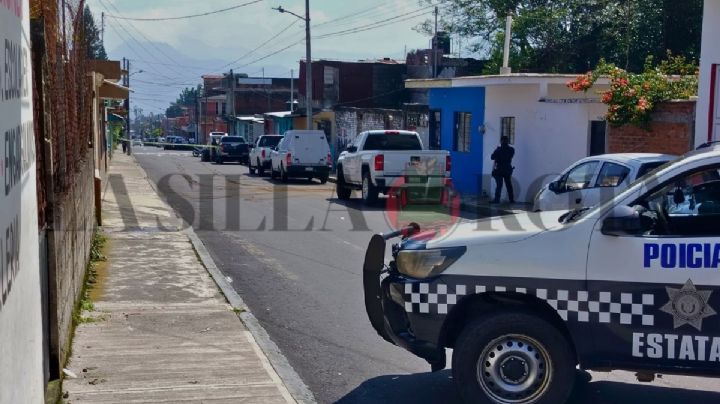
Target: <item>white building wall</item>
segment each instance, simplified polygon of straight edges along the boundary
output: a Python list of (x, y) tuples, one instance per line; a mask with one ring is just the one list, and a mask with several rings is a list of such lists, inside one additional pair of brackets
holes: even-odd
[[(22, 403), (37, 404), (44, 402), (44, 385), (42, 316), (36, 188), (35, 146), (33, 126), (29, 15), (27, 1), (15, 2), (0, 2), (0, 43), (9, 44), (20, 51), (0, 53), (0, 66), (24, 66), (17, 81), (9, 80), (0, 87), (6, 94), (0, 98), (0, 132), (5, 140), (0, 142), (0, 156), (4, 157), (6, 170), (0, 173), (4, 187), (0, 197), (0, 404)], [(21, 9), (12, 7), (17, 2)]]
[[(569, 103), (539, 102), (542, 94), (551, 101), (582, 98), (599, 99), (595, 91), (603, 89), (602, 87), (592, 89), (586, 94), (572, 92), (563, 85), (551, 84), (543, 91), (538, 83), (527, 85), (499, 85), (486, 87), (486, 95), (483, 174), (489, 179), (494, 164), (490, 158), (493, 151), (499, 144), (501, 125), (501, 117), (515, 116), (515, 146), (516, 154), (514, 160), (515, 170), (513, 176), (516, 183), (516, 200), (531, 202), (535, 194), (542, 185), (550, 181), (549, 176), (558, 174), (572, 163), (587, 156), (589, 152), (590, 122), (594, 120), (603, 120), (607, 109), (603, 103)], [(483, 192), (491, 196), (494, 192), (494, 181), (483, 181)]]
[(716, 80), (715, 90), (711, 88), (711, 73), (713, 64), (720, 64), (720, 46), (716, 43), (720, 37), (720, 0), (705, 0), (704, 4), (700, 67), (699, 97), (696, 111), (696, 145), (706, 142), (710, 131), (709, 121), (710, 117), (710, 99), (715, 93), (715, 110), (712, 116), (716, 128), (714, 132), (714, 140), (720, 140), (720, 95), (720, 76)]

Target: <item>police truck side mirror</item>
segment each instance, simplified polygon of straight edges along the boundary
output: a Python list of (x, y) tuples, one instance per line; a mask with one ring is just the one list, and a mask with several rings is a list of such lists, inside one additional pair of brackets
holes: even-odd
[(632, 236), (642, 234), (644, 227), (640, 213), (636, 210), (628, 206), (616, 206), (608, 216), (603, 221), (601, 231), (604, 235), (615, 236)]
[(559, 193), (562, 191), (561, 180), (556, 180), (558, 181), (554, 181), (548, 184), (548, 189), (553, 192), (555, 193)]

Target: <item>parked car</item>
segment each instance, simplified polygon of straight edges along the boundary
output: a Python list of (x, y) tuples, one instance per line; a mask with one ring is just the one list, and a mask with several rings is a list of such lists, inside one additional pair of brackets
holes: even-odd
[(179, 136), (167, 136), (165, 139), (165, 143), (162, 147), (166, 150), (180, 150), (181, 146), (184, 142), (184, 138), (183, 138)]
[[(608, 371), (623, 370), (633, 371), (640, 382), (651, 382), (659, 373), (713, 377), (720, 375), (720, 324), (718, 320), (720, 279), (720, 148), (703, 148), (661, 167), (635, 182), (603, 204), (569, 211), (529, 212), (462, 223), (451, 229), (420, 229), (415, 226), (387, 234), (374, 234), (366, 251), (363, 271), (364, 301), (370, 324), (382, 338), (428, 361), (433, 371), (445, 369), (447, 348), (452, 348), (452, 377), (465, 403), (566, 403), (576, 379), (576, 369)], [(673, 195), (673, 204), (694, 201), (701, 204), (697, 212), (674, 214), (666, 195)], [(386, 261), (387, 240), (402, 236), (401, 242), (392, 245), (390, 262)]]
[(280, 135), (262, 135), (257, 141), (255, 147), (250, 150), (249, 163), (249, 168), (250, 174), (258, 173), (258, 175), (263, 176), (266, 169), (270, 169), (271, 165), (271, 154), (273, 150), (278, 144), (283, 137)]
[(287, 182), (288, 178), (307, 178), (309, 182), (316, 177), (323, 184), (327, 182), (332, 163), (332, 157), (325, 133), (320, 130), (288, 130), (271, 155), (271, 178), (280, 178), (282, 182)]
[(209, 133), (206, 147), (203, 150), (201, 154), (201, 161), (207, 162), (211, 161), (215, 161), (216, 157), (216, 146), (218, 146), (221, 138), (229, 135), (224, 132), (218, 132), (214, 131)]
[(236, 161), (242, 164), (247, 164), (249, 155), (249, 145), (242, 136), (225, 136), (220, 139), (220, 143), (216, 153), (216, 157), (215, 162), (218, 164), (222, 164), (229, 161)]
[(165, 137), (157, 137), (155, 141), (157, 143), (153, 144), (157, 147), (163, 147), (163, 142), (164, 144), (166, 140)]
[(427, 196), (437, 197), (437, 202), (441, 201), (450, 175), (451, 161), (449, 152), (442, 150), (425, 150), (418, 133), (410, 131), (372, 130), (361, 133), (352, 145), (340, 154), (337, 165), (337, 174), (336, 191), (339, 199), (350, 199), (352, 189), (361, 189), (363, 202), (370, 205), (376, 201), (380, 193), (388, 194), (392, 191), (401, 193), (413, 193), (421, 195), (415, 198), (423, 198)]
[(637, 153), (621, 153), (592, 156), (582, 159), (572, 165), (554, 180), (542, 188), (534, 198), (533, 211), (568, 210), (584, 207), (590, 207), (606, 201), (624, 190), (634, 181), (650, 171), (670, 161), (675, 160), (678, 156), (659, 154)]

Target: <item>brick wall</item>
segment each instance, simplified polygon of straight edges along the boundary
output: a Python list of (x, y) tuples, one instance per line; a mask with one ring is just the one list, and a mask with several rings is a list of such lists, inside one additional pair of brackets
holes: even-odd
[(626, 125), (618, 128), (612, 127), (608, 128), (608, 153), (646, 152), (653, 153), (663, 153), (680, 155), (685, 153), (693, 148), (694, 140), (695, 101), (673, 101), (658, 104), (652, 114), (652, 122), (650, 126), (650, 131), (630, 125)]
[(68, 342), (71, 335), (72, 311), (82, 289), (95, 225), (94, 216), (94, 173), (92, 153), (90, 149), (76, 174), (74, 182), (62, 196), (57, 195), (53, 208), (53, 222), (52, 229), (48, 235), (49, 279), (50, 307), (51, 356), (57, 358), (59, 364), (63, 364), (69, 352)]

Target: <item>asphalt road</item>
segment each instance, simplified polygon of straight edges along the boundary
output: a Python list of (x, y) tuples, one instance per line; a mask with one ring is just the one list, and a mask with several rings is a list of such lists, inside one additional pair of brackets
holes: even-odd
[[(390, 221), (382, 206), (367, 210), (356, 200), (344, 204), (335, 199), (333, 185), (297, 180), (283, 186), (264, 178), (249, 175), (246, 167), (234, 164), (219, 165), (201, 162), (188, 152), (165, 151), (150, 147), (134, 147), (134, 154), (166, 199), (184, 219), (190, 223), (207, 247), (216, 263), (321, 403), (339, 402), (344, 403), (453, 403), (458, 401), (449, 370), (431, 374), (425, 362), (381, 339), (370, 326), (364, 311), (361, 272), (365, 248), (372, 234), (390, 229)], [(638, 384), (630, 372), (592, 373), (591, 383), (578, 383), (572, 399), (573, 403), (637, 403), (720, 402), (720, 388), (715, 379), (666, 376), (650, 384)], [(403, 224), (417, 217), (411, 215), (399, 219)]]

